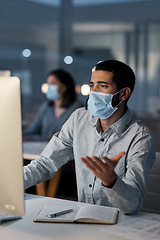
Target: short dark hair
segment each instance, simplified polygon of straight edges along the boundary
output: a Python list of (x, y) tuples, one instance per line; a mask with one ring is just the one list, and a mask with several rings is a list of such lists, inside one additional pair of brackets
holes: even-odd
[(117, 86), (117, 91), (119, 91), (124, 88), (127, 87), (128, 87), (131, 89), (131, 93), (133, 92), (135, 83), (135, 75), (133, 71), (129, 66), (122, 62), (117, 60), (105, 60), (107, 61), (102, 61), (97, 63), (95, 66), (95, 70), (101, 70), (111, 72), (113, 73), (113, 80)]
[(76, 99), (76, 97), (75, 86), (74, 81), (71, 75), (67, 72), (61, 69), (57, 69), (57, 70), (50, 71), (48, 75), (47, 76), (47, 77), (51, 75), (53, 75), (58, 78), (59, 81), (66, 86), (66, 91), (64, 95), (64, 97), (62, 101), (61, 107), (65, 107), (66, 108), (70, 106)]

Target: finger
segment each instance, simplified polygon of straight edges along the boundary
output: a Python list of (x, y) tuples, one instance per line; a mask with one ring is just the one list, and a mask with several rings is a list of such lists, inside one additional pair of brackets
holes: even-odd
[[(104, 156), (101, 157), (101, 158), (103, 162), (104, 165), (108, 167), (108, 168), (112, 168), (116, 166), (117, 164), (117, 163), (108, 158)], [(103, 161), (103, 160), (104, 160), (105, 161)]]
[[(99, 172), (103, 173), (109, 170), (114, 169), (117, 164), (118, 163), (113, 162), (113, 161), (106, 157), (103, 157), (103, 159), (93, 156), (92, 158), (94, 159), (99, 167)], [(106, 161), (103, 161), (104, 160)]]
[(113, 161), (108, 158), (103, 156), (102, 158), (101, 156), (101, 159), (94, 156), (93, 157), (93, 158), (97, 163), (101, 169), (102, 172), (105, 168), (106, 170), (106, 166), (109, 170), (109, 168), (113, 168), (111, 169), (115, 168), (116, 164), (117, 166), (117, 163)]
[(95, 156), (92, 157), (92, 158), (97, 164), (99, 166), (102, 168), (103, 168), (105, 164), (102, 159)]
[(121, 152), (119, 153), (115, 156), (111, 158), (111, 160), (116, 162), (117, 164), (118, 162), (125, 154), (125, 152)]
[(120, 157), (121, 159), (123, 155), (124, 157), (125, 152), (121, 152), (119, 153), (115, 156), (111, 158), (110, 159), (104, 156), (100, 157), (104, 160), (105, 160), (105, 164), (108, 164), (106, 165), (111, 166), (112, 164), (112, 167), (114, 162), (115, 167), (120, 159)]
[(100, 168), (94, 160), (94, 159), (91, 158), (87, 156), (85, 158), (81, 158), (81, 161), (82, 159), (83, 163), (85, 163), (85, 165), (93, 171), (100, 171), (101, 169)]
[(90, 164), (88, 162), (85, 158), (81, 158), (82, 162), (86, 165), (87, 168), (90, 168)]
[[(94, 160), (93, 157), (91, 158), (87, 156), (86, 157), (85, 159), (86, 159), (89, 163), (92, 170), (93, 171), (101, 171), (101, 169), (97, 163), (98, 162)], [(97, 159), (98, 159), (98, 158), (97, 157)]]
[(88, 157), (84, 157), (86, 158), (81, 158), (81, 159), (86, 166), (92, 170), (93, 168), (91, 163), (91, 159)]

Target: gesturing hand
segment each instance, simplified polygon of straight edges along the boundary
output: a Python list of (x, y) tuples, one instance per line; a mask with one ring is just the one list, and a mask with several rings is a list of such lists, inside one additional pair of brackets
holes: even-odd
[[(97, 156), (89, 157), (87, 156), (81, 159), (86, 166), (87, 167), (90, 169), (91, 169), (95, 176), (99, 178), (104, 186), (112, 188), (115, 182), (116, 182), (117, 176), (114, 170), (118, 162), (122, 156), (126, 153), (124, 152), (120, 152), (115, 156), (110, 159), (104, 156), (100, 157), (102, 158), (95, 157)], [(103, 162), (102, 160), (103, 158)]]

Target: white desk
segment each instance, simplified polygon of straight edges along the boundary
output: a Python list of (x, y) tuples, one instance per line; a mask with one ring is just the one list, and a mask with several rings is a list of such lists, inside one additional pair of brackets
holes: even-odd
[(100, 240), (107, 239), (120, 239), (111, 234), (102, 231), (112, 226), (101, 225), (79, 224), (61, 224), (55, 223), (57, 224), (49, 223), (33, 223), (33, 219), (44, 205), (49, 205), (53, 204), (55, 205), (64, 204), (67, 206), (79, 205), (80, 203), (62, 200), (57, 199), (53, 198), (42, 197), (33, 195), (26, 194), (27, 199), (25, 200), (26, 206), (26, 212), (25, 216), (21, 219), (12, 221), (13, 222), (7, 222), (0, 225), (0, 239), (10, 240), (12, 239), (17, 240), (21, 239), (26, 240), (45, 240), (54, 239), (59, 240), (63, 239), (68, 240), (81, 240), (85, 239), (90, 240), (90, 239), (95, 240), (102, 239)]
[(39, 156), (47, 144), (49, 142), (23, 142), (23, 158), (29, 160), (35, 159), (38, 155)]
[[(85, 224), (71, 224), (63, 223), (65, 224), (55, 223), (34, 223), (33, 220), (38, 213), (44, 205), (53, 205), (57, 206), (63, 204), (70, 207), (81, 205), (83, 203), (80, 203), (53, 198), (43, 197), (32, 195), (26, 194), (25, 197), (26, 215), (21, 219), (17, 220), (9, 221), (0, 225), (0, 239), (5, 240), (48, 240), (52, 239), (61, 240), (107, 240), (117, 240), (138, 239), (140, 238), (134, 237), (136, 233), (136, 228), (133, 234), (129, 233), (129, 228), (127, 225), (128, 222), (132, 220), (137, 219), (137, 216), (128, 216), (120, 215), (118, 221), (117, 225)], [(118, 232), (121, 228), (121, 224), (124, 224), (125, 228), (128, 235), (122, 235), (122, 232)], [(141, 213), (139, 217), (146, 217), (151, 214), (145, 213)], [(149, 238), (154, 240), (158, 238), (156, 238)], [(147, 239), (143, 237), (139, 239)], [(134, 221), (136, 224), (137, 220)], [(160, 215), (156, 216), (160, 217)], [(141, 219), (138, 220), (142, 221)]]

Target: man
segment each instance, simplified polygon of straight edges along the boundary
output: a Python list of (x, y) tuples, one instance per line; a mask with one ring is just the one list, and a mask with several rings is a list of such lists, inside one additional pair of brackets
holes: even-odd
[(98, 63), (93, 69), (90, 84), (91, 90), (87, 104), (87, 109), (81, 108), (75, 111), (63, 126), (60, 132), (56, 133), (52, 138), (38, 159), (33, 161), (28, 166), (24, 167), (24, 178), (25, 188), (51, 178), (55, 174), (59, 168), (71, 159), (75, 159), (76, 172), (78, 195), (78, 200), (82, 202), (116, 207), (125, 214), (132, 214), (140, 210), (143, 203), (148, 175), (155, 159), (155, 138), (151, 131), (139, 121), (132, 118), (131, 114), (127, 106), (127, 102), (134, 88), (135, 80), (135, 76), (131, 68), (122, 62), (114, 60), (110, 60)]

